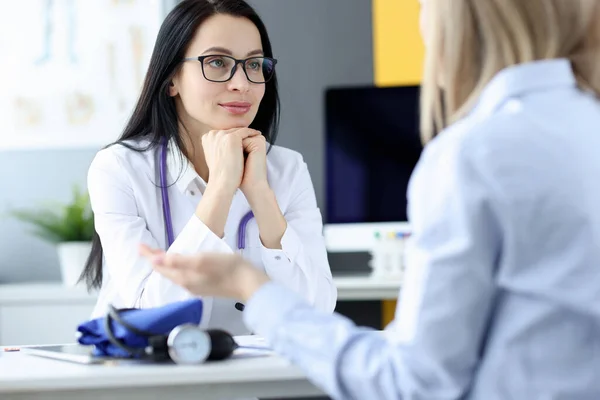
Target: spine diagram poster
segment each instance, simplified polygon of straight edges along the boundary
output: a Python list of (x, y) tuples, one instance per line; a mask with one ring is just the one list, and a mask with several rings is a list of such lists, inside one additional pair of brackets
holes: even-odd
[(2, 3), (0, 15), (0, 72), (4, 79), (3, 88), (0, 92), (0, 149), (26, 148), (99, 147), (114, 141), (119, 135), (137, 100), (160, 24), (164, 16), (163, 0), (19, 0)]

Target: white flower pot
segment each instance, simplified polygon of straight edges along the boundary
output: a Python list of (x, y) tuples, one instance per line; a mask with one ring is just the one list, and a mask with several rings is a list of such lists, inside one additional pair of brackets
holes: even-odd
[(77, 286), (77, 282), (82, 272), (91, 250), (91, 242), (65, 242), (58, 244), (57, 248), (60, 265), (63, 284), (66, 286), (72, 287)]

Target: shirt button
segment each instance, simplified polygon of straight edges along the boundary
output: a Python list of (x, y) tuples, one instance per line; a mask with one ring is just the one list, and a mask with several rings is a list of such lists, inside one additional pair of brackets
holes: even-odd
[(275, 256), (275, 260), (280, 261), (281, 260), (281, 256)]
[(189, 190), (188, 193), (190, 196), (195, 196), (195, 192), (193, 190)]

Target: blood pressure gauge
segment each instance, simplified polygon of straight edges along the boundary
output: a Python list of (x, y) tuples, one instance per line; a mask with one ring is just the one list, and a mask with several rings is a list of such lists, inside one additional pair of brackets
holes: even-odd
[(208, 359), (211, 352), (212, 347), (210, 335), (207, 332), (200, 329), (198, 325), (188, 324), (184, 324), (178, 326), (171, 331), (167, 339), (168, 354), (173, 361), (178, 364), (198, 364), (202, 363)]

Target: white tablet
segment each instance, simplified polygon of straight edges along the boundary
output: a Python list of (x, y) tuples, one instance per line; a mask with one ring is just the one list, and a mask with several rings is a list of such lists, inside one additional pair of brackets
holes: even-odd
[(93, 356), (93, 352), (94, 346), (86, 346), (78, 344), (67, 344), (63, 345), (46, 345), (21, 347), (20, 351), (25, 354), (66, 361), (83, 364), (99, 364), (119, 362), (120, 363), (127, 362), (136, 363), (140, 363), (143, 361), (122, 358)]

